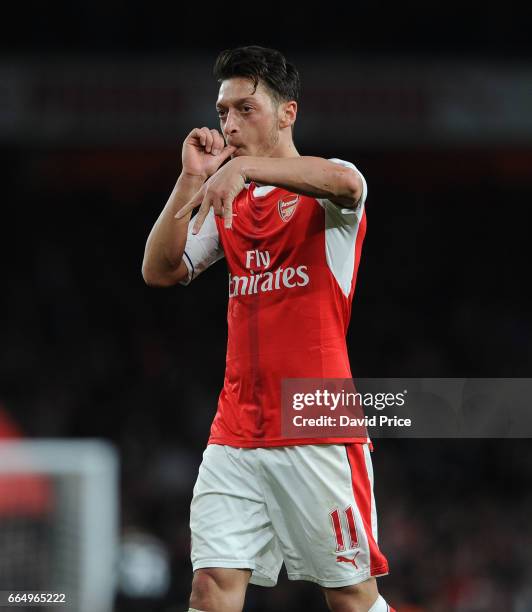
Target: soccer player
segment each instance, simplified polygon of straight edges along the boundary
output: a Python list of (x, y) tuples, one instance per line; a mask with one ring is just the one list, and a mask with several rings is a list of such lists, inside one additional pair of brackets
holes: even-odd
[(164, 287), (188, 283), (224, 256), (229, 270), (228, 339), (225, 380), (193, 494), (190, 517), (193, 576), (190, 609), (211, 612), (241, 612), (248, 583), (274, 587), (284, 560), (289, 580), (310, 580), (322, 586), (329, 609), (338, 612), (387, 612), (391, 609), (378, 592), (375, 577), (388, 574), (388, 564), (377, 543), (377, 523), (368, 437), (313, 437), (292, 439), (281, 436), (281, 381), (285, 378), (351, 378), (345, 338), (366, 225), (365, 212), (366, 182), (351, 162), (299, 155), (293, 140), (299, 93), (299, 72), (278, 51), (251, 45), (221, 52), (213, 70), (220, 85), (216, 106), (221, 129), (194, 128), (183, 141), (181, 174), (147, 241), (142, 272), (148, 286)]

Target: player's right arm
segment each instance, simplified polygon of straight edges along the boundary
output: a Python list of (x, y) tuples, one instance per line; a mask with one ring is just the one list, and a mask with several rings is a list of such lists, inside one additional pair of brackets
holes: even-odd
[(182, 171), (166, 204), (155, 223), (147, 239), (142, 267), (142, 275), (147, 285), (155, 287), (169, 287), (188, 278), (189, 271), (183, 259), (191, 213), (180, 219), (175, 218), (176, 213), (191, 200), (207, 179), (213, 174), (234, 151), (235, 147), (226, 146), (219, 131), (205, 127), (192, 130), (184, 141), (182, 151)]

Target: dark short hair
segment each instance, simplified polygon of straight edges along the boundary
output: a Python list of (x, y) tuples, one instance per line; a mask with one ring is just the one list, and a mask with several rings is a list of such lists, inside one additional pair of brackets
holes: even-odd
[(268, 88), (277, 102), (284, 101), (299, 100), (300, 92), (300, 81), (299, 74), (295, 66), (287, 61), (283, 54), (276, 50), (255, 45), (250, 45), (222, 51), (218, 56), (215, 63), (213, 73), (218, 82), (235, 77), (248, 77), (254, 82), (254, 93), (260, 81)]

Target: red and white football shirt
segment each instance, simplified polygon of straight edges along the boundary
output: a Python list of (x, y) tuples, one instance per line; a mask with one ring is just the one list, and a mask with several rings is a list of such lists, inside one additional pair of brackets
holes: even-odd
[[(356, 209), (342, 208), (328, 200), (299, 195), (278, 187), (258, 187), (252, 182), (234, 199), (232, 229), (224, 228), (223, 219), (215, 216), (211, 209), (199, 233), (192, 236), (190, 223), (184, 259), (189, 270), (188, 282), (225, 255), (229, 272), (228, 340), (224, 386), (220, 394), (217, 412), (211, 427), (209, 443), (241, 447), (259, 447), (335, 443), (368, 442), (368, 438), (307, 438), (289, 439), (281, 437), (281, 380), (287, 378), (352, 378), (345, 338), (350, 318), (352, 301), (366, 226), (365, 205), (367, 186), (363, 177), (363, 193)], [(337, 163), (355, 169), (351, 163), (332, 158)]]

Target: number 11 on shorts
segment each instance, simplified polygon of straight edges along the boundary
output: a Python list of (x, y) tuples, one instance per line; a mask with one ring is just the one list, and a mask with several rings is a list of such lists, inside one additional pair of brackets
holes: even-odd
[[(341, 552), (346, 550), (344, 536), (339, 508), (336, 508), (329, 513), (331, 520), (336, 541), (336, 552)], [(350, 548), (356, 548), (358, 545), (358, 538), (354, 516), (354, 512), (351, 505), (344, 510), (344, 512), (348, 529)]]

